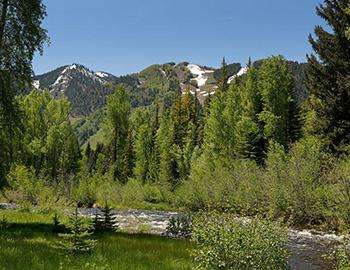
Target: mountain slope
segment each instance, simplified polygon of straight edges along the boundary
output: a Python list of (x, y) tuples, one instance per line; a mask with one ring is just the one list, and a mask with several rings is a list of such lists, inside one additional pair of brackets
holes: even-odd
[(107, 87), (107, 84), (115, 79), (115, 76), (105, 72), (94, 72), (83, 66), (78, 64), (72, 64), (72, 65), (60, 67), (48, 73), (35, 77), (34, 86), (43, 89), (48, 89), (55, 97), (67, 96), (70, 101), (73, 115), (79, 116), (91, 113), (105, 104), (105, 97), (113, 92), (110, 87)]
[[(217, 83), (220, 78), (221, 70), (186, 62), (176, 64), (174, 63), (156, 64), (150, 66), (138, 73), (117, 77), (107, 72), (101, 71), (95, 72), (79, 64), (74, 64), (61, 67), (49, 72), (35, 77), (32, 85), (37, 88), (48, 89), (55, 97), (67, 96), (71, 104), (72, 112), (72, 116), (79, 117), (85, 115), (89, 115), (105, 105), (106, 101), (106, 97), (114, 91), (114, 86), (118, 84), (125, 84), (130, 90), (130, 96), (132, 107), (146, 106), (152, 103), (156, 98), (163, 99), (166, 104), (170, 104), (177, 90), (181, 89), (182, 92), (189, 91), (198, 98), (201, 103), (210, 95), (215, 93)], [(306, 90), (304, 84), (304, 76), (305, 64), (300, 64), (296, 62), (289, 62), (292, 71), (295, 76), (296, 82), (296, 95), (298, 100), (306, 98)], [(243, 76), (247, 69), (238, 63), (234, 63), (227, 66), (229, 81), (230, 82), (237, 76)], [(254, 62), (253, 66), (260, 67), (262, 60)]]

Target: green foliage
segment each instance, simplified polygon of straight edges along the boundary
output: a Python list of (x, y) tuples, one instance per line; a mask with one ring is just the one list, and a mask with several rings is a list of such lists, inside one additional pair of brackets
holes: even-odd
[(126, 148), (128, 136), (129, 122), (130, 106), (130, 102), (128, 97), (128, 93), (127, 89), (123, 85), (119, 85), (116, 89), (114, 94), (107, 98), (107, 107), (106, 118), (104, 128), (104, 132), (107, 137), (109, 147), (110, 151), (110, 159), (111, 164), (114, 169), (114, 174), (115, 178), (126, 183), (126, 179), (120, 179), (127, 174), (122, 171), (123, 167), (122, 165), (126, 154), (124, 150), (130, 150)]
[(23, 164), (34, 168), (37, 175), (42, 171), (49, 179), (57, 181), (66, 178), (70, 175), (76, 173), (78, 168), (78, 161), (80, 158), (80, 152), (79, 145), (69, 121), (69, 104), (67, 98), (56, 99), (47, 91), (34, 90), (29, 95), (19, 98), (19, 103), (24, 113), (22, 121), (24, 129), (22, 135), (23, 137), (20, 143), (22, 149), (19, 159)]
[(186, 214), (182, 214), (175, 216), (171, 217), (167, 226), (166, 231), (166, 235), (172, 237), (188, 239), (191, 238), (192, 232), (192, 218), (190, 215)]
[(13, 201), (19, 204), (22, 209), (28, 209), (33, 206), (37, 205), (38, 201), (38, 193), (40, 192), (42, 185), (36, 177), (33, 171), (29, 169), (22, 165), (14, 167), (10, 172), (8, 176), (8, 181), (9, 187), (5, 191), (5, 196), (11, 201)]
[(188, 241), (182, 241), (158, 236), (134, 234), (130, 235), (121, 233), (117, 234), (111, 233), (93, 235), (99, 241), (94, 252), (76, 256), (56, 248), (56, 242), (62, 240), (57, 234), (52, 234), (52, 215), (44, 215), (40, 214), (14, 211), (2, 211), (0, 217), (4, 216), (10, 225), (15, 224), (4, 231), (0, 229), (0, 234), (1, 250), (2, 254), (11, 254), (11, 256), (0, 256), (0, 269), (5, 269), (18, 270), (29, 269), (44, 270), (48, 269), (77, 270), (99, 270), (103, 269), (114, 270), (124, 270), (137, 269), (152, 270), (156, 269), (161, 270), (177, 270), (179, 269), (188, 270), (192, 269), (192, 261), (190, 257), (190, 252), (194, 246)]
[(0, 187), (6, 183), (5, 178), (11, 164), (16, 156), (16, 145), (21, 138), (18, 133), (20, 114), (17, 102), (15, 100), (15, 95), (24, 92), (26, 85), (31, 83), (32, 79), (32, 61), (34, 54), (38, 51), (42, 53), (44, 44), (47, 39), (46, 31), (41, 26), (42, 21), (46, 15), (45, 8), (41, 0), (17, 1), (3, 0), (0, 4), (0, 12), (1, 16), (0, 27), (0, 149)]
[(259, 79), (258, 86), (261, 94), (263, 110), (259, 115), (259, 119), (264, 123), (264, 135), (266, 140), (273, 140), (279, 143), (285, 147), (294, 139), (291, 135), (291, 115), (289, 114), (292, 106), (293, 101), (294, 79), (287, 63), (282, 57), (279, 56), (273, 57), (265, 61), (259, 71)]
[(336, 245), (332, 250), (330, 253), (325, 255), (324, 258), (331, 262), (332, 266), (334, 266), (334, 269), (339, 270), (349, 270), (350, 268), (350, 258), (349, 245), (349, 241), (348, 237), (345, 237), (340, 244), (336, 244)]
[(5, 216), (3, 216), (0, 222), (0, 230), (4, 230), (10, 227), (9, 226), (9, 225), (7, 220)]
[(311, 134), (316, 135), (325, 140), (330, 150), (338, 154), (347, 151), (346, 147), (350, 142), (350, 122), (349, 118), (350, 90), (350, 86), (348, 82), (348, 78), (350, 74), (350, 39), (347, 38), (346, 31), (350, 25), (350, 15), (348, 11), (349, 0), (336, 0), (334, 1), (327, 1), (317, 8), (317, 14), (326, 21), (330, 27), (330, 31), (326, 31), (320, 26), (315, 26), (315, 39), (310, 35), (309, 40), (317, 56), (313, 55), (308, 57), (307, 79), (307, 87), (310, 93), (309, 105), (310, 109), (314, 111), (319, 120), (315, 124), (315, 128)]
[(52, 218), (53, 223), (52, 232), (55, 233), (60, 233), (64, 232), (65, 227), (64, 227), (63, 223), (62, 225), (59, 219), (59, 216), (57, 212), (58, 211), (55, 211), (54, 216)]
[(281, 224), (262, 219), (255, 218), (248, 220), (243, 220), (229, 214), (215, 214), (202, 215), (194, 220), (193, 239), (198, 246), (194, 254), (196, 265), (196, 269), (243, 269), (289, 269), (287, 262), (288, 254), (286, 249), (287, 237), (287, 230)]
[(58, 235), (64, 239), (60, 243), (60, 247), (67, 251), (77, 255), (77, 254), (88, 253), (94, 250), (98, 241), (90, 239), (92, 232), (93, 227), (90, 220), (88, 220), (84, 217), (80, 217), (78, 211), (76, 207), (74, 213), (70, 215), (68, 221), (65, 226), (70, 232), (68, 233)]
[(94, 220), (94, 231), (96, 232), (100, 232), (100, 231), (104, 232), (109, 231), (115, 231), (119, 228), (118, 227), (113, 220), (112, 209), (108, 204), (109, 203), (105, 202), (104, 206), (101, 210), (101, 214), (100, 216), (96, 210), (96, 212)]

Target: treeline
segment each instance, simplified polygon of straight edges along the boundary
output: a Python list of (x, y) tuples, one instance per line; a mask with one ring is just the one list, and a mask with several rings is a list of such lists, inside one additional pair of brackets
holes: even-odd
[(82, 206), (92, 206), (95, 202), (102, 205), (106, 200), (115, 207), (161, 208), (214, 209), (225, 210), (246, 215), (252, 215), (260, 212), (290, 219), (296, 223), (313, 224), (324, 224), (332, 228), (346, 228), (350, 223), (350, 157), (349, 153), (350, 137), (350, 67), (349, 13), (346, 1), (338, 0), (336, 6), (329, 3), (319, 7), (318, 13), (329, 22), (334, 32), (328, 33), (318, 26), (315, 31), (317, 39), (309, 38), (318, 57), (310, 55), (307, 70), (308, 97), (303, 100), (297, 99), (295, 80), (287, 61), (281, 56), (270, 57), (257, 67), (248, 63), (246, 75), (236, 78), (228, 85), (227, 67), (224, 60), (216, 93), (208, 98), (202, 107), (188, 89), (183, 95), (180, 90), (176, 90), (171, 101), (159, 98), (149, 106), (132, 109), (131, 99), (127, 89), (121, 85), (117, 86), (114, 94), (108, 97), (102, 127), (104, 138), (93, 148), (88, 144), (81, 151), (69, 120), (69, 106), (66, 99), (56, 100), (46, 91), (35, 90), (30, 95), (15, 99), (21, 111), (20, 135), (11, 137), (11, 149), (7, 152), (11, 156), (12, 164), (3, 193), (8, 200), (17, 202), (26, 207), (35, 205), (46, 209), (59, 202), (63, 204), (75, 202)]

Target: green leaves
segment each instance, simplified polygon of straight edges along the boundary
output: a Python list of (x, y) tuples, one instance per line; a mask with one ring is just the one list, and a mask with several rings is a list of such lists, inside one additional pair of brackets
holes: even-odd
[(287, 237), (287, 230), (277, 222), (272, 222), (267, 220), (255, 218), (249, 219), (238, 218), (229, 214), (204, 213), (194, 220), (194, 227), (192, 236), (197, 246), (194, 256), (196, 264), (196, 269), (201, 270), (209, 269), (214, 270), (224, 269), (231, 270), (242, 269), (240, 270), (268, 269), (281, 270), (289, 269), (287, 262), (288, 253), (286, 249)]

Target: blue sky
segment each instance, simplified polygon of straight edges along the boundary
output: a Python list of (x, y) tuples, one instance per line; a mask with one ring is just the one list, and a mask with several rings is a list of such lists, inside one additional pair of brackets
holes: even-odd
[(323, 25), (323, 21), (315, 15), (315, 7), (323, 1), (319, 0), (157, 0), (42, 0), (47, 8), (48, 17), (44, 20), (44, 27), (48, 30), (52, 45), (45, 49), (43, 56), (36, 55), (33, 62), (34, 71), (38, 75), (60, 66), (73, 63), (80, 63), (96, 71), (101, 70), (120, 75), (137, 72), (154, 63), (176, 62), (187, 61), (193, 63), (215, 67), (219, 66), (223, 56), (230, 62), (246, 63), (249, 57), (255, 60), (280, 53), (290, 60), (303, 61), (311, 50), (307, 37), (317, 23)]

